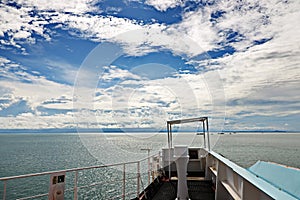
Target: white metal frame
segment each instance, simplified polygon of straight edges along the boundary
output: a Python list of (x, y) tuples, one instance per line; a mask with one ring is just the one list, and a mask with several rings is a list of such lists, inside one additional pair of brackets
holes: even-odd
[[(203, 131), (204, 147), (206, 150), (206, 144), (207, 146), (207, 150), (210, 151), (210, 147), (209, 130), (208, 121), (208, 117), (199, 117), (197, 118), (191, 118), (185, 119), (173, 120), (167, 121), (167, 127), (168, 139), (169, 157), (169, 162), (168, 166), (169, 174), (168, 174), (170, 179), (171, 177), (171, 150), (173, 147), (172, 126), (172, 125), (177, 124), (181, 124), (197, 122), (202, 122)], [(207, 136), (207, 140), (206, 142), (206, 138)]]
[[(208, 121), (208, 117), (199, 117), (197, 118), (191, 118), (187, 119), (173, 120), (167, 121), (167, 125), (168, 139), (168, 146), (170, 150), (173, 146), (172, 129), (172, 125), (177, 124), (182, 124), (196, 122), (202, 122), (203, 131), (204, 143), (204, 147), (205, 149), (207, 144), (208, 151), (210, 151), (210, 147), (209, 130)], [(207, 142), (206, 139), (206, 134), (207, 136)]]

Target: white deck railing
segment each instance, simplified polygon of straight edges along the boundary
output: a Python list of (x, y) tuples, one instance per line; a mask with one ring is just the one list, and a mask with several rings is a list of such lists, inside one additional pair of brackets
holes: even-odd
[[(147, 157), (140, 160), (128, 162), (112, 164), (92, 166), (88, 167), (76, 168), (69, 169), (56, 171), (52, 171), (37, 173), (16, 176), (6, 177), (0, 178), (0, 180), (3, 184), (3, 200), (7, 199), (8, 190), (8, 186), (9, 182), (13, 180), (24, 179), (32, 177), (43, 176), (55, 174), (60, 173), (74, 173), (74, 180), (73, 187), (66, 189), (65, 188), (65, 192), (72, 191), (73, 189), (73, 199), (76, 200), (78, 199), (78, 190), (93, 187), (100, 185), (117, 183), (121, 182), (121, 185), (119, 187), (121, 191), (121, 195), (117, 195), (110, 198), (111, 199), (124, 199), (130, 196), (138, 197), (141, 190), (141, 185), (145, 190), (141, 174), (141, 165), (144, 162), (148, 162), (145, 166), (147, 165), (147, 170), (148, 170), (146, 174), (148, 182), (152, 176), (152, 180), (155, 178), (157, 173), (154, 173), (160, 168), (161, 158), (160, 151), (159, 153)], [(118, 167), (122, 169), (122, 174), (120, 179), (116, 179), (108, 181), (95, 182), (85, 185), (79, 186), (78, 172), (95, 169), (106, 168), (112, 168), (114, 167)], [(127, 191), (126, 185), (126, 181), (131, 179), (136, 179), (136, 191)], [(47, 193), (38, 194), (19, 198), (15, 198), (18, 200), (34, 199), (37, 198), (49, 196), (49, 192)], [(136, 172), (130, 172), (131, 174), (134, 173), (136, 174), (135, 177), (127, 177), (128, 171), (126, 174), (126, 170), (129, 165), (136, 166)], [(49, 178), (47, 181), (49, 182)]]

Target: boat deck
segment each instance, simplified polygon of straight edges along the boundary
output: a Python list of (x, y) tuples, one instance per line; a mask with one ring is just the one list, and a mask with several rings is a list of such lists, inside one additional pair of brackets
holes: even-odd
[[(159, 182), (153, 182), (146, 190), (146, 194), (141, 194), (142, 198), (139, 198), (143, 200), (149, 199), (156, 200), (175, 200), (177, 195), (177, 180), (173, 176), (171, 181)], [(204, 177), (189, 177), (187, 182), (189, 197), (192, 200), (211, 200), (215, 199), (215, 192), (213, 188), (213, 185), (211, 181), (204, 180)]]
[[(207, 181), (201, 180), (202, 181), (196, 180), (190, 180), (186, 182), (188, 186), (189, 198), (192, 200), (213, 200), (215, 196), (214, 190), (213, 190), (211, 181)], [(177, 181), (172, 180), (172, 181), (163, 183), (158, 191), (153, 198), (153, 200), (174, 200), (176, 199), (177, 189)]]

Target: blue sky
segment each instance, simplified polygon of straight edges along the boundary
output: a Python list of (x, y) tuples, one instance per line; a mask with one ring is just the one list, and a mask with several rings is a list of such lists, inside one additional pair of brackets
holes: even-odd
[(189, 117), (209, 116), (212, 129), (219, 130), (300, 130), (300, 46), (300, 2), (296, 0), (285, 1), (265, 0), (234, 1), (210, 0), (181, 1), (177, 0), (95, 0), (55, 1), (18, 0), (0, 2), (0, 129), (19, 128), (39, 129), (44, 128), (150, 128), (165, 129), (165, 120)]

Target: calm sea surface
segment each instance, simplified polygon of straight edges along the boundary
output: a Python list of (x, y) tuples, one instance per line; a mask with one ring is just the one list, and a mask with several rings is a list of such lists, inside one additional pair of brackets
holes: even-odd
[[(161, 148), (167, 146), (167, 139), (166, 134), (136, 133), (118, 134), (120, 133), (104, 134), (65, 134), (0, 134), (0, 177), (4, 177), (32, 173), (105, 164), (117, 163), (127, 161), (133, 161), (147, 156), (147, 152), (140, 149), (151, 148), (151, 154), (158, 152)], [(221, 135), (211, 135), (211, 145), (214, 151), (219, 153), (243, 167), (249, 167), (258, 160), (271, 161), (295, 167), (300, 168), (300, 133), (259, 133), (253, 134), (239, 133), (241, 134)], [(121, 194), (121, 183), (109, 183), (109, 181), (119, 178), (122, 174), (119, 168), (91, 170), (79, 173), (79, 186), (94, 182), (107, 182), (107, 184), (100, 184), (87, 190), (79, 189), (79, 199), (107, 199), (113, 195), (117, 195)], [(27, 195), (32, 195), (48, 192), (49, 175), (48, 176), (38, 177), (8, 181), (7, 186), (7, 199), (14, 199), (23, 197)], [(178, 133), (174, 135), (174, 144), (185, 144), (191, 146), (203, 146), (202, 136), (198, 136), (190, 133)], [(126, 191), (134, 191), (134, 177), (136, 177), (136, 166), (127, 167), (127, 177), (133, 177), (126, 184)], [(74, 178), (74, 174), (71, 173), (66, 175), (67, 189), (73, 187)], [(66, 193), (66, 199), (72, 199), (72, 191)], [(3, 184), (1, 181), (0, 186), (0, 198), (3, 194)], [(146, 174), (146, 162), (141, 169), (144, 175)], [(147, 185), (145, 175), (144, 177), (144, 185)], [(42, 199), (48, 199), (44, 197)]]

